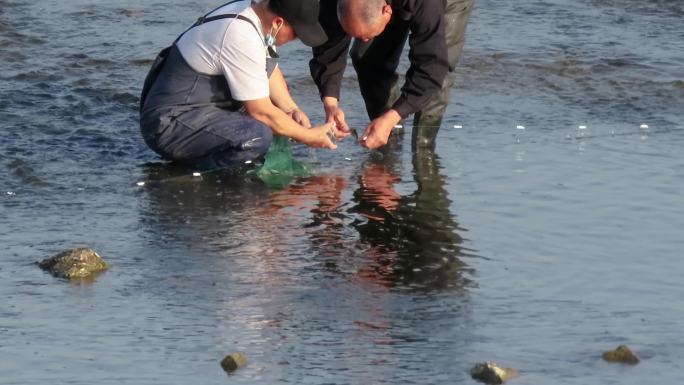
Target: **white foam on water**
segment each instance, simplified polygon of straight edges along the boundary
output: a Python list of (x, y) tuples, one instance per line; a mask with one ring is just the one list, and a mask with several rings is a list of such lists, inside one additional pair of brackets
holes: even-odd
[(525, 130), (525, 126), (521, 125), (517, 125), (516, 128), (516, 129), (521, 130)]
[(136, 183), (136, 185), (141, 187), (145, 185), (145, 182), (144, 181), (140, 181)]
[(648, 129), (649, 127), (647, 124), (643, 123), (640, 125), (641, 130), (642, 129)]

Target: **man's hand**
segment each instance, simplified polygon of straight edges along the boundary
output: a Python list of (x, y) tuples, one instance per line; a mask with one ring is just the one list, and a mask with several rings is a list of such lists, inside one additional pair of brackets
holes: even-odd
[(300, 109), (296, 107), (291, 110), (286, 112), (294, 121), (306, 128), (311, 128), (311, 124), (309, 119), (307, 115)]
[(391, 109), (369, 123), (360, 139), (360, 143), (361, 145), (370, 149), (375, 149), (386, 144), (393, 128), (401, 121), (401, 117), (395, 110)]
[(335, 123), (333, 122), (329, 122), (320, 126), (314, 127), (309, 131), (309, 138), (304, 143), (312, 147), (334, 149), (338, 148), (329, 135), (334, 129)]
[(323, 97), (323, 105), (326, 117), (326, 123), (334, 122), (335, 124), (333, 131), (335, 138), (341, 139), (351, 134), (348, 126), (345, 120), (345, 116), (343, 111), (338, 105), (338, 99), (331, 97)]

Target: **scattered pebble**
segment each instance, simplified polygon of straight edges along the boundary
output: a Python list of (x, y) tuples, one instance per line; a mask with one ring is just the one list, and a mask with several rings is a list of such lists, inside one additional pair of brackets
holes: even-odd
[(492, 361), (488, 361), (484, 363), (478, 363), (471, 369), (470, 373), (472, 378), (487, 384), (499, 385), (510, 379), (518, 376), (517, 370), (510, 368), (502, 368)]
[(231, 373), (240, 368), (245, 366), (247, 364), (247, 360), (245, 356), (240, 353), (235, 352), (228, 355), (222, 360), (220, 364), (223, 369), (226, 373)]
[(141, 187), (145, 185), (145, 182), (144, 181), (140, 181), (136, 183), (136, 185)]
[(616, 349), (611, 351), (607, 351), (602, 354), (603, 359), (608, 362), (614, 362), (627, 364), (632, 365), (638, 364), (640, 360), (637, 355), (632, 352), (626, 345), (619, 345)]

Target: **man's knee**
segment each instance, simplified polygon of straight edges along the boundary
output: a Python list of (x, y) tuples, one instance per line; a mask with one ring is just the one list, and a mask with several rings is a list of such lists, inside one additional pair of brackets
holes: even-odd
[(241, 150), (253, 155), (255, 159), (265, 155), (269, 148), (273, 138), (272, 130), (268, 126), (258, 121), (254, 120), (249, 123), (251, 126), (249, 130), (255, 134), (243, 141), (240, 145)]

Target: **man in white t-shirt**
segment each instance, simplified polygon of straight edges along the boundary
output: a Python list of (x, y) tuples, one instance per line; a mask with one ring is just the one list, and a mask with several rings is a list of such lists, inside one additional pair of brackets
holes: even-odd
[(256, 3), (249, 0), (234, 0), (207, 14), (182, 34), (172, 46), (163, 65), (148, 89), (144, 89), (141, 104), (141, 130), (146, 143), (156, 152), (166, 159), (202, 167), (235, 167), (263, 157), (269, 147), (273, 134), (289, 137), (313, 147), (336, 149), (329, 133), (341, 138), (349, 134), (339, 131), (332, 122), (312, 128), (308, 118), (299, 108), (290, 95), (282, 73), (277, 65), (275, 47), (299, 38), (305, 45), (318, 46), (328, 39), (318, 23), (319, 0), (267, 0)]

